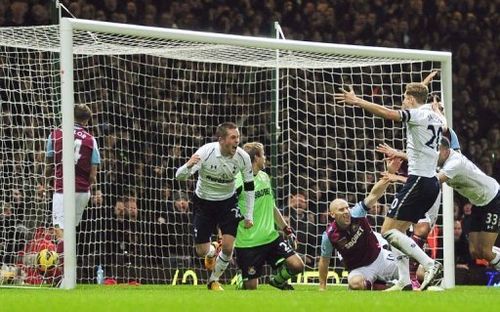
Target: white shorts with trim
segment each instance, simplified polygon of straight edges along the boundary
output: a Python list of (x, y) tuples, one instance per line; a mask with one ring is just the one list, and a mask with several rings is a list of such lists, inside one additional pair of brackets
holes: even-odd
[(378, 256), (376, 260), (367, 266), (357, 268), (349, 272), (348, 281), (355, 275), (362, 275), (364, 278), (372, 283), (377, 280), (387, 282), (391, 281), (398, 278), (398, 269), (396, 265), (396, 260), (394, 254), (388, 250), (382, 249)]
[[(63, 197), (63, 193), (54, 193), (53, 196), (52, 217), (53, 225), (59, 228), (64, 229), (64, 214)], [(84, 209), (85, 209), (89, 201), (90, 197), (90, 191), (85, 193), (75, 193), (75, 224), (78, 225), (82, 218)]]

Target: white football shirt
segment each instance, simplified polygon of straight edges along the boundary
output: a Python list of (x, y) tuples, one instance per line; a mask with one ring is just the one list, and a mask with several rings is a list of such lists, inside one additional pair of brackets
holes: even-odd
[(224, 200), (230, 198), (235, 192), (235, 178), (238, 172), (242, 172), (243, 182), (254, 182), (251, 160), (249, 155), (242, 148), (238, 147), (233, 157), (226, 157), (221, 154), (219, 142), (213, 142), (204, 145), (198, 149), (195, 154), (199, 155), (201, 159), (200, 162), (189, 169), (185, 165), (179, 168), (176, 173), (176, 178), (182, 180), (199, 171), (195, 192), (198, 197), (205, 200), (218, 201)]
[(438, 149), (442, 135), (444, 123), (443, 117), (433, 111), (430, 105), (423, 105), (415, 109), (401, 110), (400, 113), (402, 122), (406, 123), (407, 139), (408, 171), (410, 175), (426, 177), (435, 177), (438, 158)]
[(446, 183), (454, 189), (460, 194), (468, 199), (473, 204), (477, 206), (483, 206), (489, 203), (497, 194), (500, 188), (498, 183), (494, 178), (490, 177), (483, 172), (472, 162), (463, 155), (463, 154), (450, 150), (450, 155), (443, 165), (440, 171), (444, 173), (449, 180)]

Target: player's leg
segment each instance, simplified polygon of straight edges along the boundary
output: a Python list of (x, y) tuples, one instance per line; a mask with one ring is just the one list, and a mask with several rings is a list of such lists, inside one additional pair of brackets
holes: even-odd
[[(215, 262), (214, 260), (217, 254), (217, 246), (215, 244), (211, 244), (210, 239), (216, 228), (216, 215), (212, 212), (213, 210), (210, 202), (203, 200), (194, 195), (192, 199), (194, 215), (193, 224), (193, 230), (196, 254), (201, 257), (205, 257), (205, 265), (208, 270), (213, 270), (215, 267)], [(216, 290), (223, 290), (218, 283), (208, 284), (209, 289)]]
[(209, 282), (218, 281), (220, 277), (224, 272), (228, 266), (231, 260), (232, 256), (235, 238), (233, 235), (227, 234), (223, 234), (221, 242), (221, 250), (216, 257), (215, 266), (213, 270), (209, 279)]
[(194, 194), (192, 199), (194, 216), (193, 221), (193, 226), (194, 244), (196, 255), (203, 257), (214, 257), (217, 251), (215, 246), (211, 244), (210, 239), (215, 230), (216, 226), (216, 219), (215, 215), (211, 213), (210, 206), (210, 202), (203, 200), (199, 198)]
[(51, 273), (55, 275), (53, 286), (57, 286), (58, 283), (62, 287), (61, 278), (63, 274), (64, 266), (64, 212), (63, 197), (63, 193), (53, 193), (52, 212), (52, 218), (54, 229), (55, 245), (55, 250), (58, 254), (58, 263), (55, 269)]
[(498, 270), (500, 267), (500, 254), (494, 252), (493, 247), (498, 236), (498, 233), (484, 232), (469, 232), (469, 241), (471, 256), (475, 259), (485, 259), (493, 266)]
[[(413, 233), (411, 237), (418, 246), (423, 250), (425, 250), (424, 247), (427, 241), (428, 236), (435, 224), (438, 216), (439, 209), (441, 202), (442, 193), (440, 191), (439, 194), (431, 208), (425, 213), (425, 217), (421, 219), (415, 224), (413, 226)], [(420, 288), (420, 283), (417, 277), (417, 272), (419, 265), (419, 263), (413, 259), (410, 259), (410, 276), (412, 284), (415, 288)]]
[(376, 281), (388, 283), (395, 280), (399, 279), (399, 271), (396, 260), (396, 256), (392, 250), (388, 250), (383, 248), (381, 251), (382, 259), (377, 264), (376, 277)]
[(274, 241), (269, 244), (269, 254), (267, 260), (271, 264), (273, 268), (276, 268), (276, 274), (271, 277), (270, 284), (272, 286), (284, 290), (293, 290), (293, 287), (287, 283), (288, 280), (294, 277), (299, 273), (304, 272), (305, 265), (301, 258), (297, 255), (291, 246), (280, 236)]
[(349, 274), (348, 277), (348, 288), (352, 290), (369, 290), (371, 289), (371, 285), (372, 283), (366, 280), (363, 275), (359, 274)]
[(53, 195), (52, 210), (52, 222), (55, 229), (55, 235), (57, 240), (62, 240), (63, 238), (64, 220), (64, 215), (63, 194), (61, 193), (54, 193)]
[(374, 283), (376, 279), (376, 266), (374, 265), (380, 257), (380, 253), (379, 256), (372, 264), (354, 269), (349, 272), (348, 277), (348, 288), (351, 290), (371, 290)]
[(424, 218), (420, 219), (413, 227), (414, 228), (413, 235), (413, 239), (422, 249), (426, 242), (428, 236), (435, 224), (438, 216), (439, 208), (441, 204), (441, 198), (443, 193), (439, 192), (438, 196), (432, 206), (425, 214)]
[[(388, 278), (385, 280), (390, 281), (388, 277), (395, 277), (397, 281), (394, 285), (385, 291), (391, 291), (412, 290), (409, 268), (409, 257), (397, 248), (392, 245), (391, 252), (387, 256), (388, 261), (381, 264), (377, 273), (379, 274), (378, 278)], [(391, 265), (389, 262), (389, 259), (394, 259)], [(396, 274), (394, 274), (394, 266), (396, 269)]]
[(236, 195), (228, 199), (217, 203), (217, 207), (214, 207), (216, 212), (216, 220), (222, 234), (222, 248), (216, 259), (215, 267), (209, 278), (209, 288), (221, 290), (222, 288), (218, 282), (219, 279), (227, 268), (231, 260), (233, 251), (235, 238), (236, 236), (238, 224), (241, 218), (237, 204), (237, 200)]
[[(54, 270), (49, 273), (53, 280), (53, 286), (63, 286), (62, 279), (64, 268), (64, 218), (63, 193), (55, 193), (53, 199), (53, 220), (55, 228), (56, 246), (56, 251), (58, 254), (58, 263)], [(75, 195), (75, 226), (78, 226), (82, 219), (84, 210), (87, 206), (90, 199), (90, 192), (77, 192)]]
[(471, 255), (474, 259), (478, 258), (487, 260), (496, 270), (500, 270), (500, 254), (493, 250), (493, 247), (500, 231), (500, 191), (497, 196), (492, 201), (486, 205), (481, 207), (473, 207), (472, 212), (471, 231), (469, 234), (469, 247)]
[(90, 192), (77, 192), (79, 193), (75, 193), (75, 225), (78, 226), (82, 219), (84, 211), (86, 208), (89, 202), (90, 198)]
[(243, 289), (248, 290), (253, 290), (257, 289), (258, 283), (258, 278), (252, 278), (254, 279), (244, 280), (243, 281)]
[(258, 283), (258, 279), (262, 274), (262, 269), (265, 262), (265, 252), (266, 254), (265, 246), (256, 246), (258, 247), (244, 248), (235, 248), (236, 256), (236, 261), (241, 271), (242, 277), (242, 282), (241, 287), (237, 285), (237, 289), (246, 290), (252, 290), (257, 289)]
[(426, 275), (420, 289), (425, 290), (429, 285), (441, 271), (442, 265), (431, 258), (405, 234), (408, 228), (410, 223), (417, 223), (433, 205), (435, 203), (440, 191), (440, 186), (436, 177), (429, 178), (414, 176), (410, 176), (401, 190), (396, 196), (393, 202), (382, 227), (382, 234), (389, 242), (393, 246), (422, 264), (426, 271)]

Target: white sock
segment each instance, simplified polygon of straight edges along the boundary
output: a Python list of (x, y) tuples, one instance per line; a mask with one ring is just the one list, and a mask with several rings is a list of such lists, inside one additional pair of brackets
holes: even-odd
[(396, 259), (396, 263), (398, 270), (399, 281), (402, 285), (406, 285), (410, 284), (409, 260), (409, 257), (393, 246), (392, 245), (391, 250), (391, 251), (394, 255)]
[(228, 266), (231, 258), (231, 256), (226, 256), (222, 251), (218, 256), (216, 260), (216, 264), (214, 269), (210, 276), (209, 281), (217, 281), (224, 272)]
[(495, 252), (494, 253), (495, 255), (494, 259), (491, 260), (490, 263), (497, 271), (500, 271), (500, 254)]
[(210, 245), (208, 253), (207, 252), (206, 256), (211, 257), (213, 257), (215, 255), (216, 251), (215, 247), (211, 244), (210, 243), (209, 247)]
[(404, 234), (398, 230), (393, 229), (388, 231), (383, 235), (389, 242), (393, 246), (397, 248), (402, 252), (407, 255), (411, 257), (421, 264), (426, 270), (434, 265), (434, 260), (427, 255), (412, 239)]

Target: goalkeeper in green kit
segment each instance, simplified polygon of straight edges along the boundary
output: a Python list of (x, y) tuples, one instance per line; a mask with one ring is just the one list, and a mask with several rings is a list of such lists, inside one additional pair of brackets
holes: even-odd
[[(237, 263), (242, 272), (242, 283), (238, 284), (238, 289), (257, 289), (258, 279), (262, 274), (263, 266), (266, 262), (278, 271), (271, 278), (270, 285), (282, 290), (293, 290), (292, 286), (287, 283), (289, 279), (304, 270), (304, 264), (302, 260), (295, 252), (291, 245), (295, 243), (295, 235), (292, 230), (286, 223), (276, 206), (269, 176), (261, 169), (265, 169), (266, 158), (263, 145), (257, 142), (251, 142), (244, 145), (243, 149), (250, 155), (253, 170), (255, 190), (254, 219), (254, 226), (248, 229), (240, 222), (237, 232), (235, 244), (236, 258)], [(239, 202), (238, 204), (242, 214), (246, 213), (245, 195), (242, 191), (243, 184), (241, 174), (236, 177), (236, 186)], [(278, 229), (283, 231), (287, 238), (286, 242), (279, 233)]]

